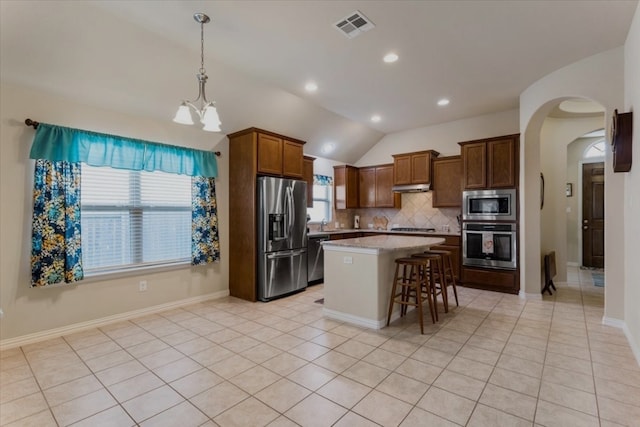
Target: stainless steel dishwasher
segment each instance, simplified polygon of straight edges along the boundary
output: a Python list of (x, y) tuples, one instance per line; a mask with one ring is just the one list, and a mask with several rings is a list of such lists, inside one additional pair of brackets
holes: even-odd
[(307, 253), (308, 257), (308, 285), (323, 283), (324, 273), (324, 257), (321, 242), (329, 240), (329, 235), (315, 235), (308, 238), (308, 249)]

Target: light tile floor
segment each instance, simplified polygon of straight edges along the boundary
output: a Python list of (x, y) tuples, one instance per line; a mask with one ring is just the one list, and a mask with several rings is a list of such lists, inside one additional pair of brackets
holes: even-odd
[(322, 318), (322, 305), (313, 302), (322, 297), (322, 285), (294, 296), (265, 304), (226, 298), (160, 313), (1, 352), (0, 425), (5, 426), (250, 426), (458, 426), (597, 426), (640, 425), (640, 369), (621, 330), (601, 325), (603, 310), (603, 289), (592, 286), (590, 272), (570, 267), (569, 284), (560, 286), (556, 295), (539, 300), (521, 300), (517, 296), (459, 288), (460, 306), (446, 314), (422, 336), (412, 315), (377, 332)]

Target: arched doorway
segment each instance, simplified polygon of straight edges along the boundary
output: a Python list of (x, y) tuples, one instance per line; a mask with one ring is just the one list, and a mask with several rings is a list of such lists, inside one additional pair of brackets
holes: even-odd
[[(521, 139), (520, 162), (520, 239), (527, 242), (521, 244), (520, 263), (521, 294), (539, 298), (542, 281), (540, 207), (541, 134), (544, 121), (551, 111), (563, 100), (579, 97), (593, 100), (606, 107), (604, 117), (611, 118), (614, 109), (622, 109), (624, 105), (624, 88), (621, 84), (624, 65), (624, 52), (620, 49), (612, 49), (577, 62), (555, 71), (530, 85), (520, 96), (520, 119)], [(629, 239), (625, 232), (630, 222), (623, 217), (626, 210), (625, 196), (627, 192), (625, 174), (613, 174), (611, 150), (608, 143), (605, 157), (606, 219), (605, 249), (607, 254), (605, 261), (606, 281), (603, 323), (613, 325), (620, 325), (625, 316), (626, 267), (625, 263), (629, 258), (626, 249)], [(590, 130), (605, 127), (608, 136), (610, 120), (604, 119)], [(564, 229), (561, 238), (566, 242)], [(566, 214), (561, 211), (558, 217), (562, 217)], [(581, 135), (576, 133), (572, 140)]]
[[(520, 276), (525, 282), (524, 294), (531, 295), (538, 291), (542, 280), (542, 258), (547, 253), (555, 250), (557, 270), (556, 282), (564, 282), (568, 280), (568, 263), (577, 262), (574, 257), (568, 256), (572, 249), (568, 234), (576, 232), (577, 219), (572, 221), (572, 215), (581, 213), (581, 209), (569, 206), (569, 202), (573, 202), (582, 195), (579, 186), (582, 182), (568, 173), (568, 148), (570, 144), (591, 132), (605, 127), (605, 117), (604, 108), (599, 103), (583, 98), (559, 98), (548, 102), (535, 113), (525, 133), (526, 143), (522, 150), (521, 162), (525, 168), (524, 203), (521, 196), (521, 206), (524, 206), (525, 227), (521, 229), (521, 238), (524, 255), (521, 250), (521, 264), (526, 271)], [(576, 112), (563, 111), (561, 107), (565, 102), (584, 107), (584, 111)], [(544, 177), (545, 184), (543, 195), (539, 182), (541, 173)], [(539, 202), (533, 208), (532, 200), (540, 200), (544, 196), (544, 204), (542, 209)], [(581, 240), (578, 236), (574, 234), (575, 240)]]

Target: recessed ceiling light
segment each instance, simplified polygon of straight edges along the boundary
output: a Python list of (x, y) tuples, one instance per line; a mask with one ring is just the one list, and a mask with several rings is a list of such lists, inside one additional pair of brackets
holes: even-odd
[(305, 86), (305, 90), (308, 92), (316, 92), (318, 88), (317, 84), (314, 82), (308, 82)]
[(375, 123), (380, 122), (381, 120), (381, 116), (379, 115), (373, 115), (370, 120)]
[(395, 62), (399, 59), (398, 55), (392, 52), (387, 54), (383, 57), (383, 61), (386, 63), (391, 63)]
[(443, 98), (437, 101), (437, 103), (438, 106), (445, 106), (449, 104), (450, 102), (450, 100), (446, 98)]

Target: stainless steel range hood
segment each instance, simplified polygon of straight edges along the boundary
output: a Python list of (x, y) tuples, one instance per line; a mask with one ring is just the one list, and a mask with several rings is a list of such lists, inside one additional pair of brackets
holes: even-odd
[(407, 185), (396, 185), (392, 187), (392, 192), (407, 193), (427, 192), (431, 189), (429, 184), (409, 184)]

